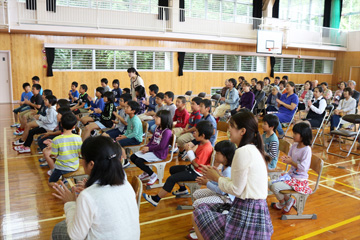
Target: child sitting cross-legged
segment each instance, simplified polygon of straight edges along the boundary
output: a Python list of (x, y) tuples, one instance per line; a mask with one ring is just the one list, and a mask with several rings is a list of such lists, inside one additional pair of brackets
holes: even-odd
[(160, 161), (166, 159), (168, 152), (168, 148), (170, 139), (172, 135), (172, 122), (171, 113), (166, 110), (161, 110), (156, 113), (155, 118), (155, 123), (157, 127), (153, 135), (148, 144), (139, 151), (132, 155), (129, 159), (138, 167), (144, 171), (139, 177), (142, 181), (143, 180), (149, 179), (147, 185), (153, 185), (156, 181), (158, 177), (156, 173), (153, 172), (151, 168), (146, 165), (145, 166), (145, 162), (153, 162)]
[(274, 193), (279, 202), (275, 203), (271, 205), (274, 209), (283, 210), (283, 213), (288, 213), (297, 201), (287, 194), (282, 194), (281, 191), (286, 190), (294, 190), (297, 192), (304, 194), (310, 194), (313, 190), (309, 187), (308, 178), (308, 172), (310, 167), (312, 154), (311, 146), (312, 140), (312, 131), (308, 123), (301, 122), (294, 125), (293, 130), (294, 143), (290, 149), (288, 156), (281, 157), (282, 162), (292, 165), (288, 173), (282, 175), (279, 180), (274, 181), (269, 183), (270, 190)]
[(82, 135), (82, 139), (84, 140), (88, 137), (89, 137), (91, 132), (94, 130), (101, 129), (110, 128), (114, 125), (113, 120), (115, 120), (115, 115), (114, 117), (113, 111), (116, 109), (114, 103), (114, 94), (111, 92), (105, 92), (103, 96), (103, 97), (105, 104), (103, 112), (101, 109), (97, 108), (94, 109), (94, 112), (100, 114), (100, 119), (86, 126), (85, 127)]
[(277, 164), (279, 151), (279, 141), (274, 129), (276, 129), (279, 123), (279, 120), (277, 116), (272, 114), (268, 114), (264, 116), (263, 121), (263, 125), (262, 125), (264, 133), (262, 135), (265, 147), (265, 152), (271, 157), (271, 161), (268, 164), (268, 169), (270, 170), (275, 169)]
[(56, 128), (57, 124), (57, 120), (56, 116), (57, 114), (56, 110), (55, 105), (57, 101), (56, 97), (52, 95), (46, 96), (45, 103), (46, 108), (47, 106), (46, 112), (46, 116), (38, 115), (35, 116), (35, 121), (29, 122), (31, 123), (26, 124), (24, 132), (21, 138), (13, 143), (17, 147), (13, 148), (20, 153), (30, 153), (31, 151), (30, 147), (33, 141), (34, 135), (44, 133), (48, 131), (52, 131)]
[[(72, 133), (72, 131), (75, 127), (77, 120), (76, 116), (72, 113), (67, 113), (62, 116), (61, 120), (61, 124), (63, 128), (63, 134), (58, 136), (53, 139), (51, 146), (51, 155), (45, 155), (46, 160), (49, 165), (51, 174), (49, 180), (49, 186), (52, 187), (59, 180), (60, 176), (67, 173), (72, 172), (77, 170), (79, 166), (79, 156), (82, 143), (81, 137), (77, 135)], [(51, 157), (51, 156), (57, 158), (56, 159), (55, 164)]]
[[(200, 142), (200, 143), (195, 153), (189, 151), (188, 154), (191, 164), (189, 165), (179, 165), (170, 167), (170, 172), (171, 176), (167, 178), (167, 179), (163, 187), (157, 195), (153, 195), (143, 194), (143, 197), (154, 206), (157, 206), (160, 200), (173, 190), (174, 185), (179, 182), (184, 181), (195, 181), (197, 177), (202, 176), (200, 168), (199, 170), (200, 165), (210, 165), (211, 156), (213, 149), (209, 140), (213, 133), (212, 124), (208, 121), (202, 121), (196, 125), (196, 129), (194, 135), (195, 139)], [(188, 194), (188, 191), (184, 185), (179, 184), (180, 188), (176, 191), (172, 192), (173, 195), (181, 195)]]

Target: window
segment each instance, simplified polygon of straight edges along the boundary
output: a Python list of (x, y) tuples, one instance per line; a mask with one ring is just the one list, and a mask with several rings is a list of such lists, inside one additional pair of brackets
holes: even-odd
[(140, 70), (145, 70), (168, 71), (172, 70), (172, 52), (156, 52), (134, 51), (109, 50), (89, 49), (55, 49), (55, 58), (53, 68), (57, 70), (125, 70), (131, 67), (134, 67)]
[(360, 1), (358, 0), (344, 0), (343, 3), (340, 26), (341, 29), (350, 30), (359, 30), (360, 28)]
[(293, 22), (305, 25), (318, 26), (323, 26), (324, 0), (281, 0), (279, 8), (279, 19), (289, 20)]
[(331, 60), (317, 60), (309, 59), (287, 58), (276, 58), (276, 60), (274, 68), (274, 72), (285, 73), (313, 73), (328, 74), (332, 74), (333, 65), (333, 61)]
[(266, 72), (266, 57), (248, 56), (227, 55), (215, 54), (186, 53), (184, 63), (184, 70), (203, 71), (240, 72)]
[(249, 23), (249, 17), (252, 17), (252, 0), (221, 0), (223, 1), (215, 0), (185, 0), (186, 17), (209, 19), (207, 20), (219, 20), (231, 22)]
[[(113, 10), (133, 12), (150, 13), (157, 14), (158, 10), (158, 0), (108, 0), (104, 1), (90, 0), (57, 0), (57, 6), (79, 7), (88, 8)], [(17, 1), (23, 1), (19, 0)]]

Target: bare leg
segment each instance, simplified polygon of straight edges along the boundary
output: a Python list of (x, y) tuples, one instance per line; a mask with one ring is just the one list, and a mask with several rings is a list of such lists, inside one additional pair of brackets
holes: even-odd
[(83, 141), (90, 136), (92, 130), (99, 129), (99, 126), (98, 125), (94, 123), (90, 123), (89, 125), (85, 126), (84, 131), (82, 133), (82, 139)]
[(18, 117), (18, 113), (14, 113), (14, 117), (15, 123), (18, 123), (19, 119)]
[(92, 118), (88, 116), (85, 116), (80, 119), (80, 120), (82, 123), (82, 124), (86, 125), (85, 124), (90, 122), (94, 122), (93, 118)]
[(36, 121), (31, 121), (33, 122), (30, 122), (25, 125), (25, 129), (23, 134), (21, 138), (22, 141), (25, 141), (27, 139), (29, 132), (32, 128), (38, 127), (38, 123), (37, 125)]
[(204, 240), (204, 239), (201, 234), (199, 230), (197, 225), (196, 224), (194, 219), (194, 215), (192, 215), (192, 223), (196, 234), (198, 238), (198, 239), (203, 240)]
[(47, 148), (43, 149), (43, 155), (49, 166), (51, 170), (54, 169), (55, 165), (55, 164), (54, 160), (50, 157), (51, 153), (51, 147), (45, 147)]

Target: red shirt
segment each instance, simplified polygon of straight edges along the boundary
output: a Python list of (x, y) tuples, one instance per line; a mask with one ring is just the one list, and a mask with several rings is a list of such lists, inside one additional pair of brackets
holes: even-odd
[[(208, 143), (202, 144), (204, 145), (199, 144), (198, 147), (195, 152), (196, 157), (194, 160), (197, 164), (202, 165), (210, 165), (212, 152), (213, 152), (213, 148), (210, 141), (206, 142)], [(199, 172), (201, 172), (200, 169), (196, 168), (195, 170)]]
[(189, 117), (189, 113), (188, 112), (185, 108), (181, 111), (178, 109), (175, 110), (175, 113), (173, 119), (174, 122), (177, 122), (175, 126), (176, 127), (178, 127), (185, 128), (188, 122)]

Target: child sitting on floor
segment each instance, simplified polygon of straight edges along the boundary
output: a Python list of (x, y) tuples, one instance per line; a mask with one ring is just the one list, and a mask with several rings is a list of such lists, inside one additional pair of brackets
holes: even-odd
[(114, 103), (116, 107), (118, 107), (120, 103), (119, 104), (120, 98), (121, 94), (122, 96), (122, 91), (120, 87), (120, 84), (118, 79), (114, 79), (112, 83), (113, 88), (112, 91), (114, 95), (115, 99), (115, 102)]
[[(188, 153), (189, 157), (191, 155), (190, 159), (191, 163), (190, 165), (179, 165), (170, 167), (170, 172), (171, 176), (167, 178), (167, 179), (163, 187), (157, 195), (149, 195), (144, 193), (143, 197), (154, 206), (156, 207), (161, 199), (171, 192), (175, 184), (182, 181), (195, 181), (197, 177), (202, 176), (200, 168), (199, 170), (200, 165), (210, 165), (211, 156), (213, 149), (209, 140), (213, 133), (212, 124), (208, 121), (202, 121), (196, 125), (196, 130), (194, 134), (195, 139), (200, 142), (199, 146), (195, 153)], [(179, 190), (172, 192), (173, 195), (181, 195), (188, 194), (188, 191), (184, 185), (178, 185), (180, 186)]]
[(89, 108), (90, 108), (90, 101), (89, 101), (87, 92), (88, 88), (86, 84), (81, 84), (79, 90), (79, 94), (80, 92), (78, 103), (74, 106), (71, 107), (71, 109), (74, 113), (75, 114), (83, 113), (87, 113)]
[(85, 127), (82, 135), (82, 139), (84, 140), (88, 137), (89, 137), (91, 132), (94, 130), (101, 129), (110, 128), (114, 125), (113, 120), (115, 120), (115, 115), (114, 117), (113, 111), (116, 109), (114, 103), (114, 94), (110, 91), (104, 93), (103, 97), (105, 104), (104, 110), (102, 111), (101, 109), (97, 108), (94, 109), (94, 112), (100, 114), (100, 119), (86, 126)]
[(16, 108), (13, 110), (15, 122), (11, 127), (20, 127), (18, 116), (18, 113), (31, 109), (31, 107), (24, 103), (25, 100), (30, 100), (33, 95), (33, 94), (31, 91), (31, 87), (29, 83), (24, 83), (23, 86), (24, 91), (21, 96), (20, 105), (18, 108)]
[(30, 153), (31, 151), (30, 147), (33, 141), (34, 135), (44, 133), (48, 131), (52, 131), (56, 128), (57, 124), (57, 120), (56, 116), (57, 114), (55, 106), (57, 100), (55, 96), (51, 95), (50, 96), (46, 96), (45, 105), (47, 108), (46, 112), (46, 116), (38, 115), (34, 116), (36, 120), (27, 124), (25, 128), (24, 132), (21, 138), (13, 143), (17, 147), (13, 148), (20, 153)]
[(173, 121), (175, 124), (174, 128), (185, 128), (188, 122), (189, 116), (190, 116), (187, 110), (186, 109), (186, 98), (183, 96), (178, 96), (176, 100), (176, 105), (177, 109), (175, 110), (175, 114), (173, 118)]
[[(61, 120), (61, 124), (63, 128), (63, 134), (58, 136), (54, 138), (51, 144), (51, 155), (45, 155), (45, 158), (49, 165), (50, 169), (48, 173), (50, 175), (49, 182), (49, 186), (53, 187), (54, 185), (59, 179), (63, 174), (69, 173), (77, 170), (79, 166), (79, 158), (82, 142), (81, 137), (77, 135), (72, 133), (73, 128), (74, 129), (77, 122), (76, 116), (72, 113), (67, 113), (62, 116)], [(55, 157), (56, 159), (55, 164), (51, 157)]]
[(151, 168), (146, 165), (145, 162), (153, 162), (160, 161), (166, 159), (168, 152), (168, 148), (170, 139), (172, 135), (171, 128), (172, 130), (172, 121), (170, 112), (166, 110), (161, 110), (156, 113), (155, 118), (155, 123), (157, 127), (153, 135), (148, 144), (139, 151), (132, 155), (130, 158), (131, 161), (144, 172), (139, 176), (140, 180), (144, 180), (149, 179), (146, 185), (153, 185), (158, 178), (157, 174), (153, 172)]
[(275, 169), (277, 164), (279, 151), (279, 141), (274, 129), (276, 129), (279, 123), (279, 119), (276, 115), (268, 114), (264, 116), (263, 121), (263, 125), (262, 125), (264, 133), (263, 134), (263, 139), (265, 147), (265, 152), (271, 157), (271, 161), (268, 165), (268, 169), (273, 170), (271, 169)]
[(291, 165), (289, 172), (281, 176), (282, 179), (289, 179), (285, 180), (277, 181), (273, 183), (269, 183), (270, 190), (274, 193), (279, 202), (272, 204), (272, 208), (279, 210), (283, 210), (283, 213), (288, 213), (295, 204), (296, 200), (292, 198), (289, 194), (282, 194), (281, 191), (286, 190), (294, 190), (297, 192), (304, 194), (310, 194), (313, 190), (309, 187), (308, 176), (308, 172), (310, 167), (312, 154), (311, 146), (312, 140), (312, 132), (308, 123), (301, 122), (294, 125), (293, 130), (294, 143), (290, 149), (288, 156), (281, 157), (282, 162), (286, 163)]
[(78, 82), (74, 81), (75, 82), (72, 82), (71, 86), (71, 90), (69, 92), (69, 98), (70, 104), (75, 105), (77, 102), (79, 98), (79, 93), (77, 89), (78, 85)]

